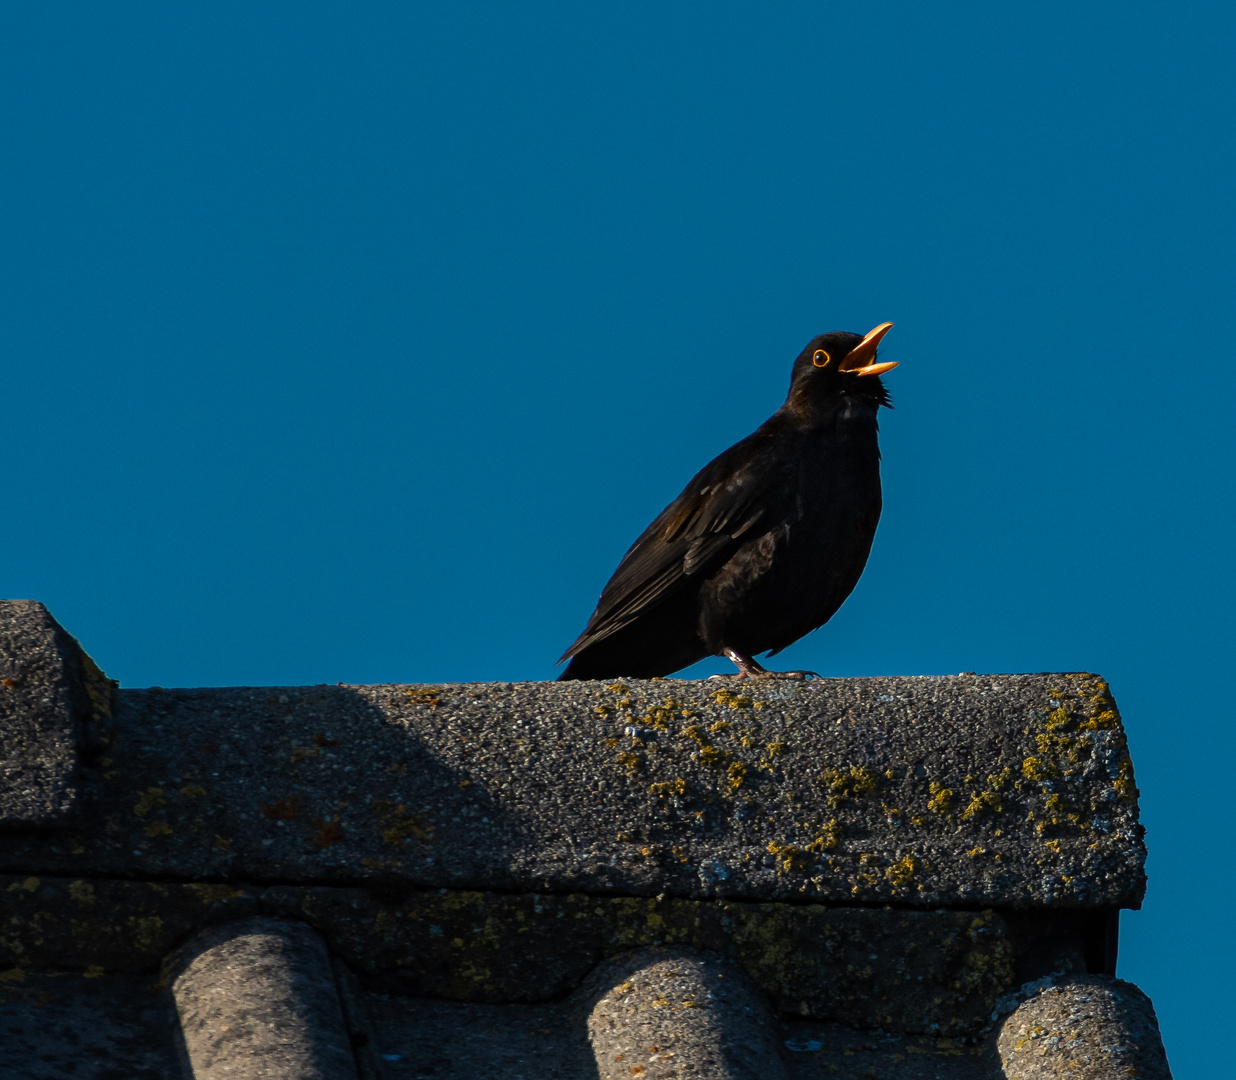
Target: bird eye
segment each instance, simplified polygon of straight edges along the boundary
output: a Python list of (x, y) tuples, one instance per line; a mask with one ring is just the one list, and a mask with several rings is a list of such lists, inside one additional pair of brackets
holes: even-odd
[(830, 354), (824, 350), (816, 350), (813, 356), (813, 362), (816, 367), (823, 368), (827, 366), (831, 359)]

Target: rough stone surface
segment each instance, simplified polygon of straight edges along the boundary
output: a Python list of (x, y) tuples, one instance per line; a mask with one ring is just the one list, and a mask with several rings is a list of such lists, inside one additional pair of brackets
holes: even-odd
[(778, 1027), (761, 994), (738, 969), (719, 954), (681, 949), (644, 949), (601, 965), (578, 993), (585, 1002), (593, 1002), (586, 1021), (600, 1080), (671, 1080), (785, 1080), (786, 1072), (777, 1047)]
[(193, 939), (168, 961), (165, 978), (171, 987), (194, 1080), (358, 1080), (328, 953), (320, 938), (305, 926), (264, 917), (214, 927)]
[(995, 1000), (1012, 984), (1013, 950), (1004, 918), (991, 912), (925, 911), (639, 898), (417, 891), (384, 900), (358, 888), (163, 883), (0, 876), (0, 964), (27, 970), (51, 967), (149, 973), (172, 946), (203, 926), (263, 914), (302, 920), (322, 934), (332, 952), (374, 986), (405, 994), (489, 1003), (546, 1001), (574, 991), (597, 962), (645, 945), (688, 946), (732, 955), (780, 1011), (888, 1030), (966, 1034), (984, 1027)]
[(174, 1042), (175, 1017), (165, 997), (158, 993), (151, 978), (90, 972), (40, 972), (0, 973), (0, 1076), (13, 1080), (184, 1080)]
[(783, 1057), (790, 1080), (878, 1080), (1008, 1080), (1000, 1066), (992, 1033), (975, 1040), (900, 1034), (876, 1030), (863, 1031), (840, 1025), (824, 1025), (803, 1021), (788, 1021), (781, 1026)]
[(1012, 982), (1012, 951), (1003, 919), (991, 912), (923, 912), (800, 905), (542, 895), (538, 896), (450, 892), (418, 892), (397, 905), (380, 905), (359, 890), (272, 888), (262, 895), (264, 907), (308, 922), (323, 933), (333, 950), (372, 984), (405, 994), (487, 1002), (540, 1001), (559, 997), (578, 986), (597, 962), (645, 945), (687, 946), (731, 955), (781, 1011), (891, 1030), (969, 1034), (987, 1024), (994, 1001)]
[[(359, 1065), (367, 1053), (373, 1063), (364, 1080), (597, 1080), (597, 1067), (587, 1040), (586, 1011), (577, 996), (558, 1003), (485, 1005), (359, 992), (355, 1008), (369, 1014), (362, 1031), (350, 1028)], [(31, 971), (19, 979), (0, 977), (0, 1060), (6, 1080), (185, 1080), (173, 1041), (174, 1012), (150, 977)], [(827, 1077), (837, 1080), (1006, 1080), (1023, 1074), (1004, 1071), (996, 1045), (1001, 1026), (975, 1040), (871, 1030), (804, 1020), (781, 1021), (772, 1030), (790, 1080)], [(1133, 1075), (1110, 1063), (1108, 1072), (1051, 1071), (1039, 1075), (1115, 1078)], [(1042, 1023), (1029, 1056), (1046, 1067), (1060, 1064), (1058, 1057), (1036, 1054), (1051, 1034)], [(1143, 1049), (1159, 1047), (1156, 1030), (1137, 1034)], [(1145, 1018), (1141, 996), (1134, 991), (1133, 1014)], [(1167, 1076), (1143, 1066), (1142, 1077)], [(1104, 986), (1128, 987), (1106, 979)]]
[(1007, 1080), (1108, 1080), (1134, 1076), (1142, 1080), (1170, 1080), (1171, 1076), (1153, 1007), (1144, 993), (1130, 983), (1102, 976), (1082, 976), (1046, 989), (1025, 1001), (1005, 1020), (999, 1032), (998, 1049)]
[[(575, 999), (558, 1004), (526, 1005), (475, 1005), (375, 994), (368, 1005), (375, 1018), (376, 1041), (386, 1080), (597, 1080), (598, 1069), (586, 1038), (586, 1027)], [(784, 1020), (773, 1030), (789, 1080), (1006, 1080), (995, 1049), (993, 1032), (974, 1042), (949, 1038), (855, 1030), (846, 1026)], [(625, 1080), (637, 1080), (645, 1074), (627, 1071)]]
[(342, 1016), (353, 1052), (358, 1080), (384, 1080), (385, 1070), (377, 1042), (377, 1032), (369, 999), (356, 976), (337, 956), (332, 955), (331, 961), (342, 1009)]
[(22, 875), (0, 877), (0, 967), (10, 965), (22, 970), (54, 968), (83, 970), (90, 967), (130, 974), (156, 973), (165, 954), (193, 932), (219, 922), (255, 915), (260, 912), (260, 892), (218, 883), (149, 882), (101, 879), (68, 879)]
[(115, 717), (106, 723), (107, 752), (88, 773), (86, 825), (52, 844), (13, 840), (0, 844), (0, 871), (78, 876), (275, 881), (614, 895), (1013, 907), (1137, 907), (1144, 891), (1144, 848), (1125, 736), (1105, 682), (1095, 675), (1055, 674), (824, 680), (724, 688), (693, 681), (498, 684), (118, 691)]
[(617, 957), (644, 949), (636, 965), (678, 993), (683, 979), (715, 991), (725, 968), (755, 1014), (772, 1007), (755, 1039), (764, 1064), (746, 1066), (722, 1044), (744, 1021), (662, 1013), (673, 998), (650, 984), (633, 1045), (648, 1057), (617, 1075), (643, 1077), (664, 1066), (659, 1030), (758, 1076), (980, 1080), (1048, 1076), (1168, 1075), (1148, 1001), (1128, 985), (1078, 973), (1115, 970), (1118, 908), (1139, 906), (1145, 884), (1136, 788), (1118, 715), (1103, 679), (1085, 674), (862, 679), (734, 686), (675, 681), (118, 691), (38, 603), (0, 602), (0, 1071), (23, 1080), (285, 1077), (415, 1080), (599, 1077), (586, 1037), (592, 1004), (609, 1017)]
[(110, 713), (111, 686), (76, 642), (55, 620), (43, 605), (34, 601), (0, 601), (0, 826), (62, 827), (72, 822), (78, 797), (77, 778), (81, 727), (93, 719), (106, 719)]
[(369, 998), (369, 1009), (374, 1018), (378, 1056), (385, 1080), (597, 1080), (597, 1072), (584, 1025), (564, 1004), (467, 1005), (455, 1002), (374, 994)]

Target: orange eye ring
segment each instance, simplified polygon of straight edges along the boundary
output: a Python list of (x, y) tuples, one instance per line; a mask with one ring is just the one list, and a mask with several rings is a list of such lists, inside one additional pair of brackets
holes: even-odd
[(831, 362), (831, 356), (826, 350), (816, 350), (813, 356), (813, 364), (818, 368), (824, 368)]

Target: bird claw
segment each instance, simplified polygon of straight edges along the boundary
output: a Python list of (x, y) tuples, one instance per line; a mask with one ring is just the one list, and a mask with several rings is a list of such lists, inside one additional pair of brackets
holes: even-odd
[(750, 673), (743, 671), (732, 673), (718, 673), (706, 677), (706, 681), (721, 680), (779, 680), (802, 681), (812, 678), (818, 679), (823, 678), (817, 671), (797, 671), (779, 672), (763, 669), (757, 672)]
[(822, 678), (817, 671), (797, 671), (781, 672), (769, 671), (752, 658), (727, 647), (722, 649), (722, 654), (738, 667), (738, 672), (730, 674), (720, 674), (709, 676), (708, 679), (734, 679), (740, 681), (744, 679), (805, 681), (809, 678)]

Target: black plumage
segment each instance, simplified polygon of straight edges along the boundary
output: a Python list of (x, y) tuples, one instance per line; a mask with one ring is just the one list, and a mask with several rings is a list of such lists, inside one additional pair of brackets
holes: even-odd
[(753, 433), (708, 463), (636, 540), (605, 587), (585, 630), (559, 661), (571, 660), (560, 679), (664, 676), (711, 655), (725, 655), (739, 667), (738, 677), (806, 677), (810, 672), (769, 673), (752, 658), (758, 653), (779, 651), (826, 622), (849, 596), (865, 566), (881, 511), (877, 411), (890, 402), (879, 375), (896, 364), (874, 362), (877, 345), (892, 324), (885, 323), (865, 336), (837, 331), (814, 338), (796, 359), (786, 403)]

